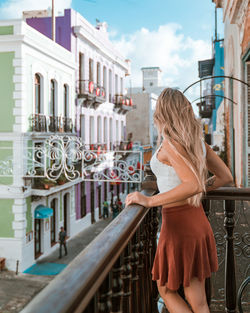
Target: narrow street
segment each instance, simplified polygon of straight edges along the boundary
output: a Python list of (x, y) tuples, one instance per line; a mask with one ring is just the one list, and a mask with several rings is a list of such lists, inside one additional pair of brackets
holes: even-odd
[[(0, 313), (16, 313), (21, 311), (24, 306), (52, 280), (56, 276), (52, 275), (33, 275), (21, 273), (17, 275), (13, 272), (7, 271), (2, 271), (0, 274)], [(59, 254), (59, 244), (57, 250), (37, 263), (42, 268), (45, 273), (47, 268), (49, 269), (50, 263), (59, 264), (65, 264), (66, 266), (108, 225), (113, 220), (110, 218), (103, 220), (101, 220), (90, 226), (75, 236), (67, 242), (68, 251), (68, 255), (64, 256), (60, 259), (58, 258)]]

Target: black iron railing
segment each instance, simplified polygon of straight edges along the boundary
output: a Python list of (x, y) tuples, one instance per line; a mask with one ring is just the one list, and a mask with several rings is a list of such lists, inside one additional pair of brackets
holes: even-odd
[(132, 98), (128, 97), (129, 96), (119, 95), (115, 95), (114, 97), (114, 101), (115, 107), (114, 105), (114, 110), (118, 112), (118, 113), (125, 114), (129, 111), (135, 108), (135, 104), (134, 106)]
[(199, 108), (199, 114), (201, 118), (211, 118), (212, 114), (213, 106), (208, 104), (207, 103), (206, 101), (202, 101), (202, 102), (197, 104), (197, 105)]
[[(149, 209), (144, 208), (138, 205), (134, 205), (124, 209), (114, 221), (106, 227), (104, 231), (82, 252), (71, 262), (63, 272), (59, 275), (43, 290), (31, 302), (23, 311), (23, 313), (33, 312), (40, 313), (50, 312), (53, 307), (53, 313), (100, 312), (110, 312), (147, 313), (158, 312), (157, 305), (157, 300), (158, 296), (156, 284), (152, 282), (150, 273), (156, 248), (156, 238), (158, 227), (157, 208)], [(154, 190), (147, 188), (142, 192), (149, 196), (154, 194)]]
[(237, 290), (239, 294), (238, 303), (244, 308), (244, 312), (250, 312), (250, 299), (240, 293), (241, 286), (250, 275), (250, 268), (249, 264), (250, 252), (250, 207), (249, 203), (250, 197), (250, 188), (223, 187), (217, 190), (209, 192), (204, 198), (203, 204), (205, 212), (209, 219), (215, 235), (219, 262), (219, 270), (214, 276), (212, 284), (211, 305), (210, 304), (211, 312), (224, 312), (224, 311), (233, 313), (237, 312)]
[[(84, 250), (70, 263), (64, 271), (60, 274), (28, 304), (22, 313), (48, 313), (53, 307), (53, 313), (107, 313), (111, 312), (136, 313), (158, 313), (157, 303), (158, 295), (156, 284), (151, 279), (151, 270), (156, 248), (156, 240), (158, 228), (158, 217), (157, 208), (148, 209), (138, 205), (126, 207), (110, 225)], [(206, 194), (203, 204), (205, 212), (213, 225), (213, 211), (215, 207), (215, 218), (221, 218), (224, 226), (219, 226), (220, 230), (224, 228), (223, 237), (214, 230), (219, 258), (221, 251), (220, 247), (224, 237), (225, 251), (225, 260), (219, 264), (225, 274), (225, 280), (222, 284), (222, 291), (223, 300), (218, 308), (214, 308), (214, 290), (217, 286), (218, 277), (206, 280), (206, 290), (208, 301), (211, 306), (211, 312), (227, 312), (236, 313), (236, 296), (237, 286), (244, 281), (240, 278), (236, 279), (236, 270), (235, 259), (237, 255), (234, 231), (235, 225), (235, 214), (237, 210), (237, 201), (250, 200), (250, 189), (232, 188), (223, 188)], [(143, 183), (143, 194), (150, 196), (156, 192), (156, 185), (153, 177), (147, 167), (146, 177)], [(222, 201), (222, 207), (218, 211), (215, 203), (217, 201)], [(245, 249), (249, 249), (249, 237), (245, 237)], [(246, 308), (248, 303), (243, 303)]]
[(47, 130), (47, 119), (46, 115), (40, 114), (33, 114), (32, 116), (31, 114), (30, 122), (32, 131), (39, 132), (46, 132)]
[(71, 118), (67, 117), (52, 116), (48, 116), (41, 114), (33, 114), (30, 119), (31, 129), (34, 132), (73, 132), (73, 123)]
[(105, 88), (97, 84), (90, 80), (79, 80), (77, 83), (77, 91), (78, 95), (88, 96), (92, 96), (97, 97), (101, 99), (105, 100), (106, 96)]

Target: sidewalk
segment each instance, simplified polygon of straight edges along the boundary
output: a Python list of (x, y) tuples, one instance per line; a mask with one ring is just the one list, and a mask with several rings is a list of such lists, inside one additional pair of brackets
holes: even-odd
[[(51, 275), (50, 276), (42, 275), (33, 275), (20, 273), (16, 276), (14, 272), (2, 271), (0, 274), (0, 313), (17, 313), (21, 311), (34, 296), (42, 290), (55, 276)], [(37, 264), (42, 266), (45, 271), (53, 264), (64, 265), (66, 266), (109, 224), (113, 220), (110, 218), (105, 220), (101, 220), (90, 226), (75, 236), (67, 242), (68, 251), (68, 255), (59, 259), (59, 244), (57, 250), (37, 263)]]

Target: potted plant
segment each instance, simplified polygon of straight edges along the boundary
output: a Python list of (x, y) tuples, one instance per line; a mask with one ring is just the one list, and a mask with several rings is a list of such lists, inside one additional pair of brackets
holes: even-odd
[(41, 183), (42, 183), (44, 189), (48, 189), (46, 190), (51, 189), (49, 188), (55, 185), (55, 183), (54, 182), (47, 178), (43, 178)]
[(67, 180), (64, 174), (61, 174), (57, 181), (59, 185), (62, 185), (67, 182), (65, 181)]

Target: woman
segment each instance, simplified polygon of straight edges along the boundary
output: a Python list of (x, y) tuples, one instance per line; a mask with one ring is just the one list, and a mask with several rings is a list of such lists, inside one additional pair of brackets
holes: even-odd
[[(154, 115), (154, 119), (159, 135), (159, 142), (163, 136), (163, 141), (151, 159), (151, 168), (156, 176), (159, 194), (149, 197), (142, 195), (139, 191), (127, 195), (126, 206), (135, 203), (148, 207), (162, 206), (162, 225), (157, 249), (152, 270), (152, 279), (157, 281), (158, 290), (170, 313), (188, 313), (193, 312), (205, 313), (209, 312), (205, 291), (205, 279), (218, 270), (218, 263), (215, 242), (211, 227), (204, 213), (201, 203), (202, 193), (219, 187), (232, 182), (232, 175), (224, 163), (208, 145), (204, 143), (201, 123), (196, 119), (190, 103), (180, 91), (166, 87), (162, 92), (158, 99)], [(182, 283), (185, 296), (191, 307), (192, 312), (186, 302), (176, 293)], [(207, 179), (208, 170), (215, 175)]]

